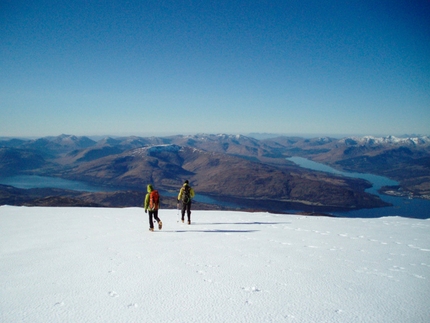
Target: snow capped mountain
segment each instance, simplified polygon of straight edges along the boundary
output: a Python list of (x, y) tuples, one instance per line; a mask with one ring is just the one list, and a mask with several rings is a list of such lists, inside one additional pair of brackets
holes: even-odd
[(333, 142), (334, 139), (329, 137), (319, 137), (318, 140), (319, 142), (324, 143), (328, 143)]
[(216, 135), (216, 136), (223, 139), (237, 139), (235, 140), (244, 139), (250, 139), (250, 137), (247, 137), (243, 135), (238, 134), (234, 135), (224, 134), (220, 134)]
[[(403, 192), (409, 191), (419, 198), (429, 196), (428, 163), (430, 152), (430, 140), (428, 136), (410, 136), (406, 138), (393, 136), (379, 137), (370, 136), (339, 139), (327, 137), (311, 138), (283, 137), (261, 140), (241, 135), (217, 134), (198, 134), (189, 136), (151, 137), (144, 138), (133, 136), (118, 138), (105, 138), (97, 142), (84, 137), (66, 135), (14, 142), (0, 143), (0, 175), (10, 176), (24, 172), (84, 181), (99, 185), (137, 190), (145, 183), (152, 182), (162, 189), (171, 190), (187, 178), (204, 194), (239, 198), (247, 206), (252, 199), (252, 207), (262, 207), (256, 202), (267, 198), (282, 203), (302, 203), (306, 205), (321, 205), (333, 207), (370, 207), (383, 206), (372, 197), (367, 204), (361, 191), (365, 188), (359, 184), (341, 184), (320, 174), (304, 175), (311, 170), (297, 169), (297, 167), (284, 159), (293, 156), (307, 158), (345, 170), (381, 175), (400, 181)], [(276, 211), (284, 208), (278, 204)], [(269, 204), (275, 208), (275, 203)]]
[(398, 144), (405, 145), (410, 145), (414, 146), (419, 145), (426, 145), (430, 144), (430, 138), (427, 136), (414, 137), (410, 137), (402, 138), (393, 136), (379, 137), (367, 136), (362, 137), (349, 137), (341, 139), (340, 142), (350, 145), (400, 145)]
[(63, 134), (62, 135), (54, 137), (46, 137), (47, 141), (60, 145), (65, 146), (75, 146), (80, 148), (89, 147), (95, 144), (96, 142), (87, 137), (83, 136), (77, 137), (79, 136)]
[(258, 141), (257, 139), (239, 134), (231, 135), (233, 134), (226, 134), (222, 133), (216, 134), (206, 134), (202, 133), (204, 134), (189, 135), (183, 137), (185, 138), (204, 141), (212, 140), (213, 141), (226, 141), (235, 140), (254, 141)]

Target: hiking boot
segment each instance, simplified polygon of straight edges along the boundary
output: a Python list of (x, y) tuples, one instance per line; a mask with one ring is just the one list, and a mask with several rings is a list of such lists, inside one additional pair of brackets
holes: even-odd
[(192, 224), (191, 223), (190, 219), (189, 221), (188, 219), (188, 225)]
[(183, 218), (181, 219), (182, 223), (184, 223), (184, 219)]
[(159, 221), (158, 224), (159, 231), (160, 230), (162, 229), (162, 221)]
[(148, 228), (150, 229), (148, 230), (153, 232), (154, 230), (154, 228)]

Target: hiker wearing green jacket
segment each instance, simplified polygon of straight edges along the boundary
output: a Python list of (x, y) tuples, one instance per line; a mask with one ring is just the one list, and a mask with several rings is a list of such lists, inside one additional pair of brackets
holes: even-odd
[(181, 218), (182, 222), (184, 222), (185, 212), (187, 212), (188, 224), (191, 224), (191, 201), (194, 196), (195, 196), (195, 192), (191, 186), (189, 186), (189, 182), (190, 181), (186, 180), (180, 190), (178, 197), (178, 204), (182, 202), (181, 213), (182, 217)]

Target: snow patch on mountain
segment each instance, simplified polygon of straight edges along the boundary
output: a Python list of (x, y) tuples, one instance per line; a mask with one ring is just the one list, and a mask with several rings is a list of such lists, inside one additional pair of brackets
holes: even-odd
[(412, 146), (421, 145), (426, 145), (430, 144), (430, 139), (428, 136), (410, 137), (402, 138), (389, 135), (391, 136), (379, 137), (370, 136), (358, 137), (349, 137), (341, 139), (340, 142), (349, 145), (400, 145), (398, 144), (407, 145), (414, 145)]
[(180, 151), (182, 147), (177, 145), (168, 144), (164, 144), (162, 145), (158, 145), (148, 146), (140, 148), (134, 149), (132, 154), (133, 156), (138, 155), (147, 155), (159, 153), (164, 152), (176, 152)]

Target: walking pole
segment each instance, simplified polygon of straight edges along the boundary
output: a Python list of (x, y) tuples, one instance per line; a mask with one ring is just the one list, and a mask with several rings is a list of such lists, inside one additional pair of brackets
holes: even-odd
[(179, 223), (179, 215), (180, 217), (179, 212), (179, 202), (177, 202), (177, 223)]

